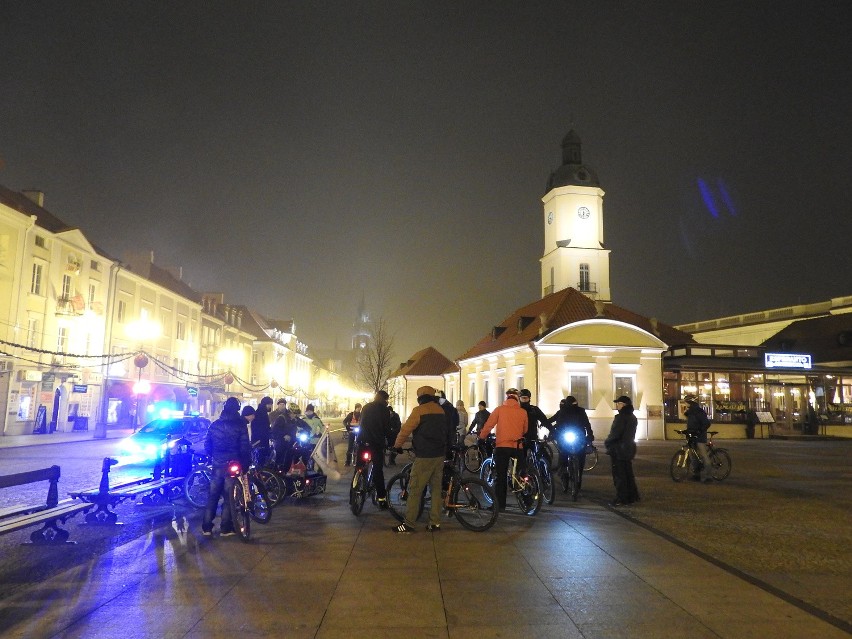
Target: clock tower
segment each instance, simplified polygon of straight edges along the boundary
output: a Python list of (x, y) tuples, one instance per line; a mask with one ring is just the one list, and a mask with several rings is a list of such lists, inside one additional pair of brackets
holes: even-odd
[(609, 250), (604, 248), (603, 233), (603, 190), (594, 171), (582, 163), (581, 142), (575, 131), (571, 130), (562, 141), (562, 165), (550, 174), (546, 193), (542, 199), (544, 222), (544, 252), (541, 260), (542, 296), (571, 287), (593, 299), (607, 302), (611, 301), (609, 274)]

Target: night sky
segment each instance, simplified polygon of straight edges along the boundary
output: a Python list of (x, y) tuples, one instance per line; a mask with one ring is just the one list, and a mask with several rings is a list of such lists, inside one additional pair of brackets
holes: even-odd
[(604, 190), (605, 242), (611, 252), (611, 289), (614, 303), (672, 324), (852, 294), (852, 82), (852, 2), (110, 2), (0, 2), (0, 183), (13, 190), (35, 188), (46, 192), (45, 206), (114, 257), (131, 250), (154, 250), (157, 264), (183, 266), (184, 280), (200, 291), (224, 291), (227, 299), (281, 319), (295, 318), (299, 338), (315, 349), (347, 344), (360, 300), (395, 333), (397, 362), (429, 344), (454, 359), (515, 309), (540, 297), (539, 259), (543, 250), (542, 198), (549, 173), (561, 163), (560, 141), (572, 127), (581, 135), (584, 161), (597, 171)]

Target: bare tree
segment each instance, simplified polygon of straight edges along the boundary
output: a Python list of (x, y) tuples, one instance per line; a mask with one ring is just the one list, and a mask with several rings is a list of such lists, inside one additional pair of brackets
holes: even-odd
[(390, 332), (386, 322), (382, 317), (371, 324), (368, 344), (361, 352), (358, 359), (358, 369), (364, 385), (374, 392), (383, 389), (391, 372), (391, 364), (393, 356), (394, 336)]

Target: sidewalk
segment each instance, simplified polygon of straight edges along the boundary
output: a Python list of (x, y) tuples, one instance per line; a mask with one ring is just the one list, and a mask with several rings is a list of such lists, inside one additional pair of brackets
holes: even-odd
[[(76, 442), (90, 440), (94, 440), (94, 430), (87, 431), (57, 432), (46, 434), (14, 435), (4, 436), (0, 437), (0, 448), (8, 448), (49, 444)], [(129, 428), (123, 428), (119, 429), (106, 429), (106, 437), (100, 440), (122, 438), (129, 436), (133, 431)]]
[(359, 519), (349, 513), (347, 480), (332, 483), (328, 494), (277, 506), (267, 527), (252, 523), (253, 540), (246, 545), (237, 538), (201, 537), (198, 511), (177, 508), (174, 520), (152, 528), (150, 533), (45, 583), (37, 584), (0, 603), (0, 634), (6, 638), (219, 638), (243, 637), (334, 638), (364, 634), (372, 638), (429, 637), (468, 639), (472, 637), (579, 638), (762, 638), (830, 639), (850, 636), (844, 631), (600, 505), (583, 500), (574, 505), (560, 500), (532, 519), (510, 511), (501, 515), (493, 529), (481, 534), (466, 531), (453, 520), (444, 520), (442, 532), (399, 535), (391, 530), (394, 520), (368, 503)]

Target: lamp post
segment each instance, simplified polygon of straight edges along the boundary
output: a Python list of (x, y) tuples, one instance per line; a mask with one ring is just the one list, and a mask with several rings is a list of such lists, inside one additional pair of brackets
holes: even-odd
[(141, 379), (142, 369), (148, 365), (149, 361), (147, 356), (143, 353), (138, 353), (134, 359), (134, 363), (138, 370), (138, 375), (137, 382), (132, 386), (135, 394), (135, 413), (133, 422), (133, 432), (135, 433), (140, 424), (139, 419), (139, 413), (140, 395), (147, 395), (151, 389), (150, 381)]
[(133, 431), (135, 432), (139, 425), (139, 413), (140, 395), (147, 395), (151, 389), (150, 381), (142, 379), (142, 369), (148, 365), (149, 360), (144, 351), (144, 343), (149, 340), (154, 341), (161, 335), (161, 326), (156, 322), (150, 321), (144, 315), (140, 319), (129, 323), (125, 330), (128, 337), (133, 340), (139, 342), (139, 351), (133, 361), (138, 370), (138, 376), (134, 388), (136, 408), (133, 423)]

